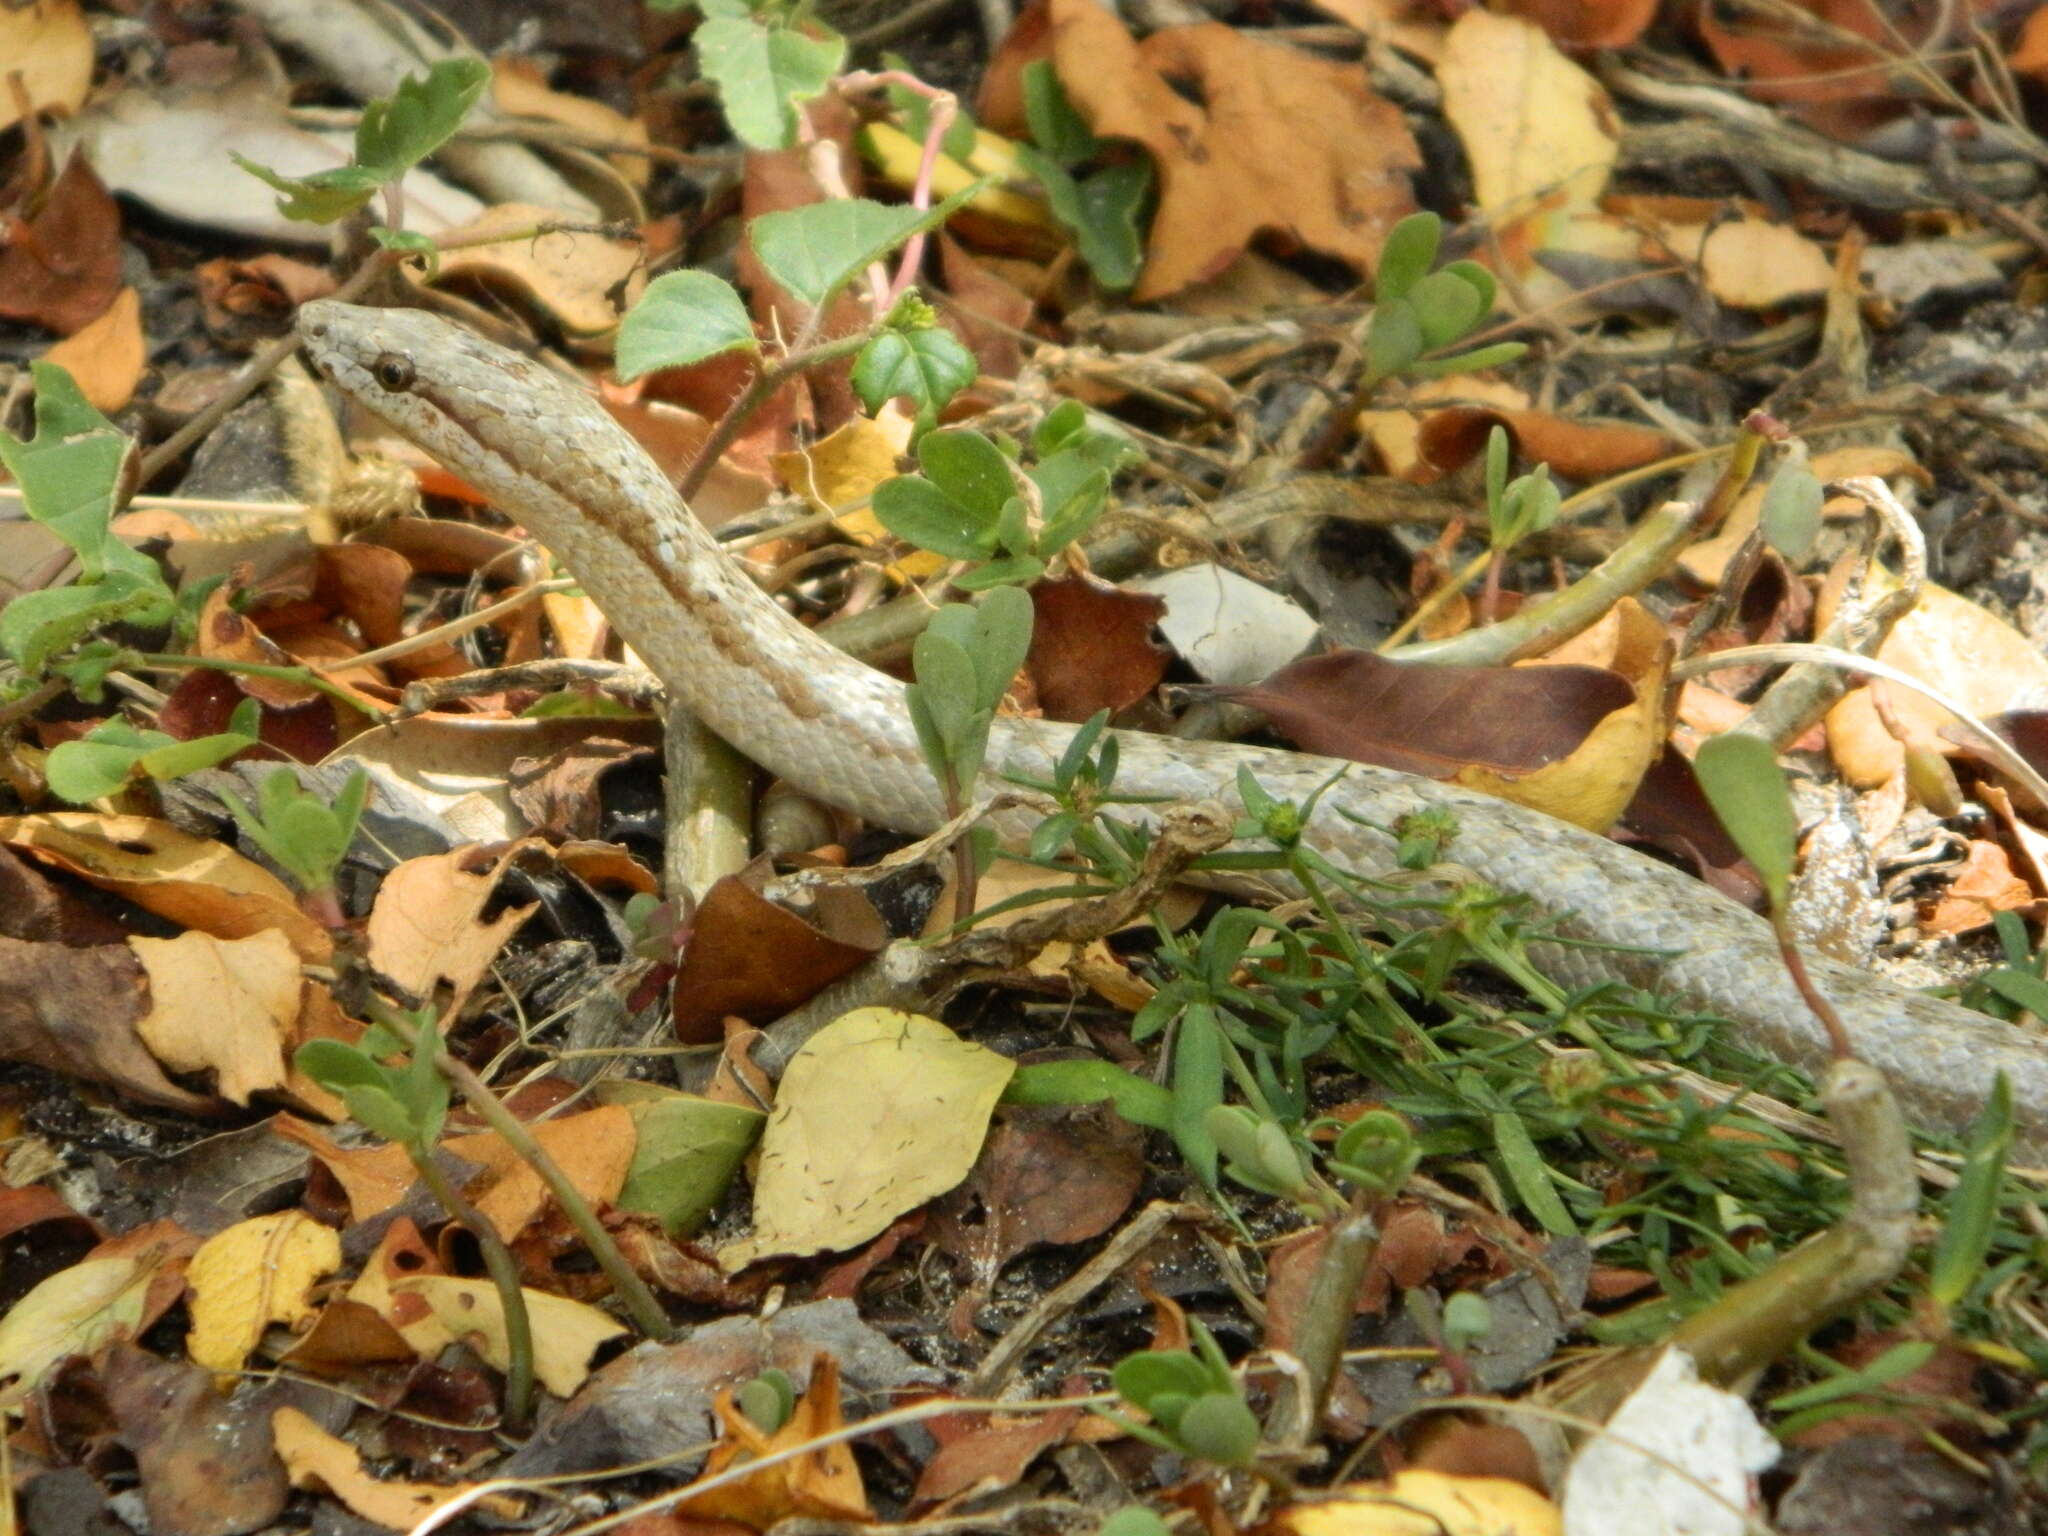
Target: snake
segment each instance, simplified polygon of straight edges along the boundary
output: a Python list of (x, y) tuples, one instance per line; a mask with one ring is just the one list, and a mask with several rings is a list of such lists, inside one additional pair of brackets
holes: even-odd
[[(469, 483), (556, 556), (678, 703), (768, 772), (870, 823), (908, 834), (929, 834), (947, 821), (947, 804), (918, 744), (903, 683), (847, 654), (801, 623), (751, 580), (696, 518), (662, 469), (589, 391), (537, 361), (424, 311), (314, 300), (299, 308), (296, 332), (313, 367), (342, 392)], [(1153, 802), (1105, 809), (1143, 820), (1161, 803), (1235, 799), (1242, 769), (1278, 800), (1314, 804), (1300, 834), (1324, 857), (1368, 880), (1395, 874), (1398, 824), (1423, 812), (1448, 812), (1456, 827), (1445, 857), (1486, 886), (1521, 901), (1546, 938), (1530, 942), (1530, 958), (1568, 988), (1616, 981), (1712, 1019), (1740, 1049), (1818, 1074), (1833, 1057), (1826, 1035), (1789, 977), (1771, 924), (1680, 870), (1597, 834), (1509, 801), (1405, 772), (1278, 748), (1118, 731), (1118, 796)], [(1808, 975), (1836, 1006), (1858, 1056), (1885, 1074), (1908, 1118), (1932, 1134), (1962, 1135), (2003, 1073), (2011, 1088), (2015, 1156), (2048, 1165), (2048, 1043), (2021, 1027), (1897, 985), (1867, 969), (1813, 956)], [(1045, 781), (1079, 727), (1002, 713), (989, 730), (985, 773)], [(1033, 820), (1016, 810), (996, 828), (1006, 843), (1027, 839)]]

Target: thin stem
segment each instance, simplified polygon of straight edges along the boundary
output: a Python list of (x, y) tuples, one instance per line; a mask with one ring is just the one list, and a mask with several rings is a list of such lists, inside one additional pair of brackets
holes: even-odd
[(677, 487), (685, 503), (692, 499), (753, 414), (788, 380), (809, 369), (858, 352), (869, 341), (873, 330), (865, 330), (853, 336), (841, 338), (791, 353), (773, 365), (764, 367), (721, 417)]
[(338, 701), (372, 718), (381, 720), (389, 711), (353, 694), (345, 688), (331, 682), (308, 667), (246, 662), (220, 658), (172, 653), (132, 653), (123, 659), (122, 665), (139, 670), (172, 670), (182, 668), (205, 667), (231, 674), (270, 678), (303, 685)]
[(1846, 1025), (1828, 998), (1814, 985), (1784, 911), (1774, 907), (1771, 916), (1785, 967), (1797, 990), (1828, 1034), (1833, 1055), (1837, 1061), (1855, 1060), (1855, 1052)]
[(515, 1260), (490, 1222), (465, 1200), (435, 1161), (432, 1147), (407, 1142), (406, 1149), (422, 1182), (453, 1218), (476, 1238), (486, 1267), (499, 1294), (506, 1327), (507, 1355), (505, 1418), (508, 1429), (524, 1430), (531, 1414), (534, 1383), (534, 1355), (531, 1323)]
[[(443, 1048), (435, 1057), (435, 1065), (491, 1129), (540, 1175), (642, 1331), (664, 1343), (673, 1337), (673, 1325), (647, 1285), (631, 1267), (586, 1200), (527, 1129), (467, 1065)], [(399, 1011), (372, 1001), (373, 1015), (411, 1045), (416, 1033)]]

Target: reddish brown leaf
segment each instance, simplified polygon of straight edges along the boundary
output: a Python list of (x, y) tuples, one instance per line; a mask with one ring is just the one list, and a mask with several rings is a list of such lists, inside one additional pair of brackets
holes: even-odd
[(968, 1414), (933, 1422), (950, 1428), (939, 1451), (925, 1464), (913, 1495), (913, 1505), (926, 1513), (950, 1501), (1015, 1484), (1041, 1452), (1061, 1443), (1080, 1416), (1079, 1409), (1002, 1419), (983, 1414)]
[(1472, 764), (1486, 765), (1505, 773), (1526, 773), (1566, 757), (1603, 718), (1635, 699), (1630, 683), (1606, 669), (1579, 666), (1475, 667), (1402, 664), (1368, 653), (1346, 651), (1296, 661), (1257, 687), (1219, 690), (1226, 696), (1267, 714), (1277, 729), (1304, 750), (1443, 779)]
[(758, 894), (766, 872), (760, 864), (722, 879), (710, 889), (699, 908), (676, 975), (673, 1014), (678, 1040), (693, 1044), (716, 1043), (721, 1037), (723, 1020), (730, 1014), (761, 1022), (780, 1016), (864, 963), (879, 949), (879, 942), (850, 942), (827, 935)]
[(137, 1027), (148, 1010), (148, 985), (140, 960), (123, 944), (80, 949), (0, 938), (0, 1060), (29, 1063), (71, 1078), (108, 1085), (145, 1102), (202, 1115), (215, 1112), (216, 1102), (174, 1084), (141, 1042)]
[(0, 247), (0, 317), (31, 323), (68, 336), (105, 313), (121, 286), (120, 220), (118, 207), (83, 153), (75, 150), (38, 211)]
[(1657, 0), (1508, 0), (1501, 9), (1536, 23), (1561, 47), (1572, 51), (1624, 47), (1637, 40), (1657, 13)]
[(1031, 589), (1035, 619), (1027, 667), (1046, 718), (1079, 723), (1102, 709), (1120, 710), (1148, 694), (1162, 678), (1170, 653), (1151, 639), (1151, 631), (1165, 611), (1165, 601), (1153, 595), (1124, 591), (1085, 575), (1037, 582)]
[(110, 1349), (100, 1375), (123, 1445), (135, 1456), (151, 1530), (170, 1536), (222, 1536), (263, 1529), (281, 1512), (288, 1496), (284, 1469), (276, 1458), (267, 1412), (217, 1394), (210, 1373), (194, 1365), (162, 1359), (124, 1342)]

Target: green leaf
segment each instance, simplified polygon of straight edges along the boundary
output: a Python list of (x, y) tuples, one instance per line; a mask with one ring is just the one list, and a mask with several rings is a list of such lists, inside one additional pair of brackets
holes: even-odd
[(387, 1070), (359, 1048), (334, 1039), (317, 1039), (300, 1046), (293, 1056), (296, 1069), (330, 1092), (343, 1095), (350, 1087), (389, 1088)]
[(1389, 232), (1376, 265), (1374, 296), (1376, 303), (1383, 305), (1403, 298), (1430, 270), (1435, 261), (1441, 239), (1442, 221), (1438, 215), (1424, 210), (1402, 218)]
[(1171, 1090), (1173, 1097), (1173, 1137), (1184, 1158), (1206, 1187), (1216, 1186), (1218, 1149), (1205, 1124), (1208, 1111), (1223, 1101), (1223, 1067), (1221, 1031), (1211, 1004), (1196, 1001), (1183, 1012), (1176, 1033)]
[(1893, 1346), (1860, 1369), (1845, 1371), (1804, 1388), (1783, 1394), (1771, 1400), (1770, 1407), (1776, 1412), (1791, 1412), (1875, 1390), (1904, 1377), (1921, 1368), (1933, 1357), (1936, 1346), (1929, 1340), (1910, 1340)]
[(1017, 493), (1010, 461), (988, 437), (969, 429), (950, 429), (928, 433), (918, 444), (918, 457), (925, 474), (940, 491), (979, 520), (996, 523), (1006, 503)]
[(671, 1236), (688, 1236), (699, 1229), (729, 1187), (759, 1135), (766, 1114), (747, 1106), (728, 1104), (663, 1089), (649, 1099), (625, 1101), (638, 1131), (633, 1160), (616, 1203), (620, 1208), (654, 1215)]
[(39, 674), (52, 656), (72, 646), (95, 629), (122, 621), (150, 628), (168, 621), (176, 600), (153, 569), (148, 578), (112, 570), (100, 582), (24, 593), (0, 607), (0, 648), (28, 674)]
[(847, 44), (842, 36), (814, 38), (790, 28), (770, 28), (754, 20), (720, 15), (700, 25), (693, 37), (701, 74), (716, 82), (727, 118), (736, 136), (751, 148), (767, 150), (790, 149), (796, 142), (798, 104), (818, 97), (842, 66)]
[(1368, 328), (1366, 351), (1368, 366), (1379, 377), (1390, 377), (1410, 370), (1424, 348), (1421, 324), (1413, 308), (1403, 298), (1377, 303)]
[(1496, 422), (1490, 430), (1485, 450), (1484, 473), (1486, 499), (1489, 521), (1496, 533), (1496, 541), (1505, 524), (1503, 500), (1510, 464), (1510, 443), (1505, 427)]
[(1427, 275), (1412, 287), (1405, 297), (1415, 313), (1422, 334), (1424, 351), (1451, 344), (1468, 333), (1479, 317), (1480, 296), (1473, 286), (1456, 273), (1438, 272)]
[(356, 132), (355, 159), (359, 167), (376, 173), (380, 181), (394, 180), (433, 152), (459, 129), (489, 83), (491, 70), (483, 58), (464, 56), (438, 60), (422, 75), (407, 75), (390, 98), (377, 98), (366, 103)]
[(1078, 1104), (1108, 1100), (1119, 1115), (1130, 1122), (1160, 1131), (1171, 1128), (1171, 1096), (1164, 1088), (1100, 1058), (1021, 1064), (1003, 1093), (1003, 1102), (1019, 1104)]
[(958, 766), (973, 716), (980, 707), (976, 699), (977, 681), (975, 665), (966, 648), (929, 628), (913, 644), (913, 669), (918, 686), (945, 749), (948, 763)]
[(1017, 160), (1044, 188), (1047, 208), (1075, 240), (1076, 249), (1100, 286), (1116, 293), (1133, 287), (1142, 266), (1143, 244), (1140, 215), (1153, 183), (1150, 161), (1136, 160), (1103, 167), (1084, 178), (1076, 178), (1048, 155), (1027, 146), (1019, 146)]
[(2048, 982), (2028, 972), (2008, 967), (2001, 967), (1986, 974), (1983, 983), (2000, 996), (2038, 1017), (2048, 1018)]
[(1520, 1116), (1512, 1111), (1496, 1111), (1491, 1118), (1495, 1149), (1512, 1185), (1540, 1224), (1553, 1236), (1571, 1237), (1579, 1232), (1557, 1191), (1550, 1172)]
[(982, 592), (1013, 585), (1027, 585), (1044, 575), (1048, 568), (1046, 562), (1034, 556), (995, 558), (961, 574), (954, 583), (964, 592)]
[(615, 346), (615, 366), (619, 379), (628, 382), (660, 369), (684, 366), (735, 349), (759, 354), (759, 343), (744, 304), (731, 284), (709, 272), (692, 270), (667, 273), (651, 281), (643, 297), (621, 321)]
[(905, 700), (926, 766), (943, 784), (952, 780), (952, 757), (949, 746), (928, 703), (925, 691), (915, 684), (906, 690)]
[(1260, 1435), (1259, 1422), (1236, 1391), (1204, 1393), (1180, 1414), (1173, 1435), (1193, 1456), (1224, 1466), (1240, 1467), (1250, 1465), (1256, 1453)]
[(351, 1115), (374, 1134), (394, 1143), (410, 1143), (420, 1140), (416, 1125), (396, 1096), (383, 1086), (357, 1085), (346, 1088), (341, 1095)]
[[(1092, 468), (1067, 490), (1063, 500), (1055, 501), (1051, 494), (1045, 494), (1044, 522), (1036, 546), (1036, 553), (1049, 558), (1087, 534), (1108, 504), (1109, 473), (1101, 468)], [(1045, 482), (1051, 475), (1033, 474), (1043, 493), (1047, 491)], [(1062, 455), (1061, 459), (1073, 459), (1085, 466), (1079, 455)]]
[(1143, 1505), (1132, 1504), (1120, 1508), (1106, 1518), (1099, 1527), (1096, 1536), (1170, 1536), (1170, 1529), (1160, 1516)]
[(230, 150), (230, 157), (242, 168), (280, 193), (279, 210), (289, 220), (322, 224), (333, 223), (367, 205), (387, 179), (374, 169), (351, 165), (325, 170), (303, 177), (288, 177)]
[(1811, 553), (1818, 536), (1825, 495), (1823, 486), (1807, 464), (1804, 451), (1789, 455), (1773, 474), (1764, 494), (1758, 521), (1769, 544), (1788, 559), (1798, 563)]
[(426, 265), (426, 280), (431, 283), (439, 274), (440, 249), (431, 236), (417, 231), (391, 229), (381, 225), (373, 225), (369, 231), (370, 237), (384, 250), (398, 254), (420, 258)]
[(934, 328), (909, 332), (888, 331), (874, 338), (858, 355), (850, 377), (856, 392), (871, 413), (893, 398), (903, 395), (912, 401), (918, 420), (928, 422), (979, 374), (974, 354), (949, 330)]
[(1753, 736), (1731, 732), (1712, 737), (1701, 746), (1693, 761), (1696, 778), (1725, 829), (1762, 878), (1774, 913), (1783, 911), (1796, 852), (1797, 823), (1790, 796), (1773, 747)]
[(1999, 1197), (2014, 1130), (2013, 1102), (2009, 1079), (2002, 1071), (1995, 1076), (1991, 1094), (1969, 1128), (1964, 1162), (1957, 1183), (1946, 1200), (1941, 1235), (1930, 1271), (1929, 1294), (1944, 1310), (1953, 1308), (1965, 1298), (1981, 1276), (1996, 1228)]
[(60, 743), (51, 750), (45, 764), (45, 776), (51, 792), (62, 799), (79, 805), (114, 793), (124, 785), (142, 754), (142, 748), (105, 739), (98, 729), (84, 739)]
[(1418, 360), (1410, 363), (1404, 371), (1413, 378), (1431, 378), (1467, 372), (1476, 372), (1505, 365), (1518, 359), (1527, 352), (1526, 344), (1518, 342), (1503, 342), (1448, 357)]
[(818, 308), (871, 262), (879, 260), (918, 233), (941, 225), (956, 209), (979, 192), (984, 184), (978, 181), (928, 210), (886, 205), (866, 199), (833, 200), (759, 215), (749, 230), (755, 252), (770, 277), (811, 308)]
[(1148, 1350), (1134, 1353), (1121, 1360), (1112, 1370), (1112, 1384), (1120, 1396), (1133, 1405), (1158, 1416), (1156, 1406), (1162, 1398), (1180, 1397), (1190, 1401), (1210, 1390), (1212, 1385), (1208, 1369), (1189, 1352)]
[(1478, 314), (1483, 317), (1491, 312), (1497, 291), (1497, 283), (1492, 273), (1482, 265), (1469, 260), (1461, 260), (1446, 264), (1441, 273), (1457, 277), (1471, 286), (1478, 296)]
[(66, 369), (39, 360), (30, 366), (35, 390), (35, 435), (26, 443), (0, 430), (0, 459), (21, 491), (26, 515), (58, 536), (80, 556), (85, 581), (97, 581), (110, 568), (154, 576), (157, 567), (112, 536), (109, 530), (125, 465), (134, 447), (84, 396)]
[[(912, 544), (952, 560), (980, 560), (994, 553), (996, 542), (995, 517), (980, 518), (956, 502), (923, 476), (905, 475), (883, 482), (873, 493), (871, 505), (878, 519), (890, 532)], [(0, 611), (0, 625), (4, 625), (5, 613)]]
[(1034, 623), (1034, 606), (1029, 594), (1012, 585), (989, 592), (975, 609), (975, 635), (970, 651), (976, 670), (978, 706), (994, 711), (1028, 656)]
[(1027, 122), (1033, 143), (1063, 167), (1073, 167), (1093, 157), (1100, 149), (1099, 141), (1072, 106), (1049, 60), (1038, 60), (1024, 66), (1020, 76)]

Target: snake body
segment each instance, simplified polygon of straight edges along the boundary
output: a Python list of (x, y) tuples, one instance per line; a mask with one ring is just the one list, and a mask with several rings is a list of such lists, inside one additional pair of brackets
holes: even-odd
[[(539, 364), (420, 311), (371, 309), (318, 300), (301, 308), (298, 329), (313, 364), (337, 386), (494, 500), (558, 556), (676, 699), (756, 762), (807, 791), (879, 825), (918, 834), (943, 822), (943, 802), (919, 751), (900, 683), (846, 655), (795, 621), (739, 571), (692, 515), (659, 467), (592, 397)], [(1723, 1018), (1743, 1048), (1817, 1071), (1830, 1055), (1820, 1028), (1787, 977), (1767, 922), (1674, 869), (1578, 828), (1501, 800), (1398, 772), (1281, 750), (1181, 741), (1129, 731), (1120, 735), (1119, 791), (1167, 800), (1232, 797), (1239, 768), (1248, 767), (1274, 796), (1300, 802), (1343, 767), (1344, 777), (1321, 799), (1305, 833), (1324, 854), (1368, 877), (1395, 869), (1393, 839), (1378, 829), (1426, 809), (1452, 811), (1459, 829), (1447, 856), (1499, 890), (1525, 897), (1561, 936), (1645, 953), (1564, 945), (1536, 946), (1536, 961), (1569, 985), (1614, 978), (1654, 989), (1681, 1006)], [(1955, 1132), (1980, 1108), (1998, 1072), (2010, 1078), (2018, 1125), (2015, 1150), (2029, 1162), (2048, 1162), (2048, 1044), (2006, 1023), (1897, 987), (1863, 969), (1810, 959), (1812, 978), (1834, 1001), (1861, 1056), (1885, 1072), (1915, 1123)], [(990, 770), (1044, 778), (1076, 728), (1002, 716), (990, 734)]]

